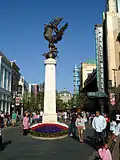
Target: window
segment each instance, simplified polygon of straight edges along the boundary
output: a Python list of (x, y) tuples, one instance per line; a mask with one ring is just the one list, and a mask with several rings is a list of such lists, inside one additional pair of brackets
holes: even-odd
[(1, 87), (3, 87), (3, 68), (1, 68)]
[(20, 85), (18, 85), (18, 94), (22, 94), (22, 86)]
[(4, 80), (4, 87), (6, 90), (6, 85), (7, 77), (7, 73), (5, 69)]
[(8, 72), (8, 89), (10, 92), (11, 84), (11, 74), (12, 73)]

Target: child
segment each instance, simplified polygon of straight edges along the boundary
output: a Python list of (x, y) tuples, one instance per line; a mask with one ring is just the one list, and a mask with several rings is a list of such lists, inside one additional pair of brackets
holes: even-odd
[(28, 111), (27, 113), (26, 111), (25, 116), (23, 119), (23, 134), (24, 136), (28, 135), (29, 128), (30, 126), (29, 122)]
[(78, 134), (80, 142), (81, 143), (83, 143), (84, 139), (84, 134), (85, 122), (88, 120), (85, 120), (81, 114), (79, 114), (77, 119), (76, 120), (76, 126), (78, 130)]
[(107, 142), (105, 142), (105, 144), (104, 142), (98, 151), (99, 155), (101, 159), (102, 160), (112, 160), (112, 157), (109, 149), (108, 146)]

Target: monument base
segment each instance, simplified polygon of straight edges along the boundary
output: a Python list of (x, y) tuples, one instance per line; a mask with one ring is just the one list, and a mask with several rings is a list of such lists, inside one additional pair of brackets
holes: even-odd
[(42, 123), (56, 123), (57, 121), (57, 113), (52, 114), (46, 113), (44, 113), (43, 116)]

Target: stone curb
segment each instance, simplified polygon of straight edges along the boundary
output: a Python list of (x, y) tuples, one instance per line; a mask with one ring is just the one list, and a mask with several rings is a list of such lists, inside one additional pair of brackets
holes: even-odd
[(68, 137), (68, 135), (66, 135), (58, 137), (51, 138), (47, 137), (39, 137), (33, 136), (29, 134), (29, 136), (35, 139), (44, 140), (55, 140), (62, 139)]

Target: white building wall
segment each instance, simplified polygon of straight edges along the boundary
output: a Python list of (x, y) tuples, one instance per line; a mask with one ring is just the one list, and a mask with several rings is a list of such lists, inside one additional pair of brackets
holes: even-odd
[(120, 12), (120, 0), (117, 0), (117, 10), (119, 14)]
[(11, 80), (12, 70), (7, 64), (7, 62), (5, 65), (5, 60), (3, 63), (3, 59), (1, 55), (0, 57), (0, 110), (2, 111), (10, 113), (11, 97)]

